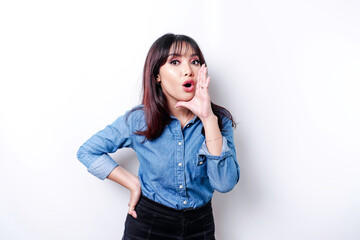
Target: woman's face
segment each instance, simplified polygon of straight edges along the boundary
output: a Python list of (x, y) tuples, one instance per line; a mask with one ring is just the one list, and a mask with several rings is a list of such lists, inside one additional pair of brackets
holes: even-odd
[(156, 81), (161, 84), (162, 90), (167, 98), (169, 106), (170, 107), (174, 106), (178, 101), (189, 101), (194, 97), (195, 93), (195, 88), (197, 80), (197, 76), (200, 65), (199, 56), (195, 54), (192, 48), (184, 43), (183, 42), (181, 52), (176, 55), (174, 47), (170, 48), (168, 59), (167, 59), (165, 64), (161, 66)]

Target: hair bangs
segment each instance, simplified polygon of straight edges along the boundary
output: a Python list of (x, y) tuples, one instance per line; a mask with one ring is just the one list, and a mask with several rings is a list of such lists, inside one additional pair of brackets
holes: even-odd
[(191, 54), (198, 55), (196, 56), (203, 57), (200, 55), (202, 55), (199, 47), (194, 40), (186, 36), (180, 35), (176, 35), (176, 36), (168, 52), (168, 56), (172, 54), (180, 55), (184, 54), (185, 56), (190, 50), (191, 52)]

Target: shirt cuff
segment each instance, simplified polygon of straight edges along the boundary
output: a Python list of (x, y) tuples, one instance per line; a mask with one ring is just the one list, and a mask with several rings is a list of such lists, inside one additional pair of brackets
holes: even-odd
[(103, 154), (92, 163), (88, 169), (88, 173), (89, 172), (100, 179), (103, 180), (108, 176), (115, 167), (119, 166), (109, 155), (105, 154)]
[(204, 158), (214, 160), (221, 160), (227, 157), (232, 154), (232, 153), (227, 143), (227, 139), (223, 136), (223, 142), (221, 154), (220, 156), (211, 155), (207, 148), (206, 143), (206, 141), (204, 141), (199, 151), (198, 158), (200, 162), (204, 160)]

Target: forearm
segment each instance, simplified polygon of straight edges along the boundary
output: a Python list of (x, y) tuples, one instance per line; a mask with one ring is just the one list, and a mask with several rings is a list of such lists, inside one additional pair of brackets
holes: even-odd
[[(217, 122), (217, 120), (215, 117), (217, 129), (215, 126), (215, 120), (204, 123), (205, 130), (206, 140), (203, 144), (199, 151), (199, 157), (206, 158), (207, 170), (207, 174), (209, 178), (211, 184), (214, 189), (220, 192), (227, 192), (231, 190), (235, 186), (239, 179), (240, 173), (238, 164), (236, 158), (236, 152), (235, 147), (233, 141), (233, 134), (232, 123), (230, 120), (224, 119), (223, 122), (224, 132), (220, 132)], [(219, 154), (215, 155), (212, 151), (211, 147), (221, 148)], [(218, 139), (213, 141), (206, 141), (209, 139)], [(212, 123), (214, 127), (209, 128)], [(206, 133), (210, 135), (210, 134), (214, 134), (209, 137)], [(214, 130), (218, 130), (217, 134)]]
[(211, 116), (204, 120), (202, 120), (205, 132), (205, 136), (206, 146), (210, 154), (211, 154), (215, 156), (220, 156), (222, 151), (222, 147), (223, 143), (222, 136), (218, 123), (218, 118), (214, 115)]
[(139, 200), (141, 195), (141, 188), (139, 178), (131, 173), (124, 169), (119, 166), (118, 166), (106, 177), (109, 179), (118, 183), (126, 188), (130, 190), (130, 198), (128, 214), (132, 215), (135, 218), (137, 218), (137, 214), (135, 210), (135, 207)]
[(113, 181), (118, 183), (131, 191), (141, 191), (140, 188), (140, 182), (138, 177), (121, 167), (119, 166), (118, 166), (114, 168), (114, 170), (106, 177), (109, 179)]

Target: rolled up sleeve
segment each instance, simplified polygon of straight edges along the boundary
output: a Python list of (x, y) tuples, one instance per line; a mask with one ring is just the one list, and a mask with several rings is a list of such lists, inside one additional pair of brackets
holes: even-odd
[[(89, 172), (100, 179), (103, 180), (109, 175), (114, 168), (118, 166), (118, 165), (108, 154), (98, 155), (91, 155), (88, 151), (81, 147), (79, 150), (77, 155), (79, 160), (87, 167), (88, 172)], [(86, 164), (85, 163), (85, 158), (90, 156), (89, 155), (93, 156), (94, 158), (90, 165)]]
[(126, 114), (125, 114), (103, 129), (94, 135), (83, 144), (79, 149), (77, 153), (77, 157), (80, 162), (86, 166), (88, 171), (95, 176), (102, 180), (104, 180), (118, 164), (112, 159), (108, 153), (114, 153), (118, 149), (124, 147), (131, 147), (132, 142), (131, 137), (132, 132), (131, 129), (131, 118), (127, 119)]

